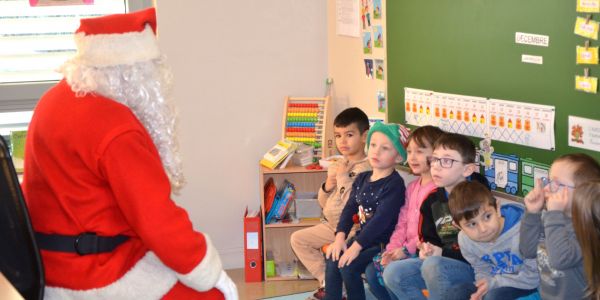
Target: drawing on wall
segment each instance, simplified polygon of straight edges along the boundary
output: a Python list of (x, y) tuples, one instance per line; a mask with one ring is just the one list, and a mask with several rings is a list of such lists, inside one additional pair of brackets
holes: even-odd
[(377, 94), (377, 101), (378, 111), (381, 112), (385, 113), (386, 111), (387, 104), (386, 103), (385, 95), (384, 91), (378, 91)]
[(382, 18), (381, 9), (382, 9), (381, 0), (373, 0), (373, 19), (380, 19)]
[(383, 35), (382, 26), (378, 25), (379, 26), (373, 26), (373, 34), (375, 42), (374, 43), (374, 47), (377, 48), (383, 48)]
[(368, 79), (373, 79), (373, 60), (371, 59), (364, 59), (365, 69), (365, 74)]
[(383, 80), (384, 78), (384, 61), (379, 59), (375, 59), (374, 62), (375, 74), (375, 78), (378, 79)]
[(366, 31), (368, 32), (363, 32), (363, 53), (366, 54), (371, 54), (372, 52), (372, 43), (371, 32)]
[(361, 14), (362, 26), (363, 30), (366, 29), (371, 26), (371, 20), (370, 18), (371, 16), (369, 8), (369, 1), (371, 0), (361, 0)]
[(594, 151), (600, 152), (600, 139), (597, 138), (600, 136), (600, 121), (591, 119), (573, 116), (568, 116), (568, 121), (569, 135), (568, 146), (586, 149)]
[(518, 191), (518, 169), (519, 157), (515, 155), (508, 155), (496, 153), (492, 153), (492, 163), (490, 168), (484, 169), (484, 173), (489, 183), (491, 189), (511, 194), (516, 195)]
[(543, 177), (549, 178), (549, 170), (550, 166), (547, 164), (541, 163), (529, 158), (521, 158), (521, 191), (523, 196), (525, 196), (533, 189), (535, 185), (535, 181)]

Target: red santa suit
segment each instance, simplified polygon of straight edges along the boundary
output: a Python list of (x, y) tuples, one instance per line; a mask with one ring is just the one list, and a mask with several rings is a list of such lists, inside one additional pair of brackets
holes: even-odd
[[(63, 80), (47, 92), (39, 101), (30, 124), (27, 138), (24, 177), (22, 186), (35, 231), (43, 234), (75, 236), (89, 231), (106, 238), (122, 235), (130, 238), (110, 252), (84, 255), (68, 252), (41, 250), (46, 279), (46, 298), (53, 299), (223, 299), (223, 294), (214, 287), (224, 280), (232, 284), (223, 271), (218, 253), (207, 236), (194, 230), (186, 212), (171, 200), (171, 185), (156, 147), (147, 130), (128, 106), (95, 93), (76, 95), (67, 81)], [(156, 24), (154, 8), (138, 13), (105, 17), (92, 20), (82, 20), (78, 44), (83, 60), (99, 61), (106, 65), (157, 58), (159, 53), (154, 34)], [(118, 47), (122, 47), (123, 55), (106, 55), (114, 49), (99, 41), (117, 35)], [(104, 34), (94, 35), (85, 31), (102, 30)], [(125, 51), (134, 42), (137, 50)]]

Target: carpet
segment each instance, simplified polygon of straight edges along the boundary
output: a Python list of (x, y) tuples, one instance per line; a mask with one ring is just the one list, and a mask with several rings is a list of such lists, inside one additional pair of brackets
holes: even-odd
[(313, 291), (308, 292), (303, 293), (288, 295), (275, 297), (265, 298), (262, 299), (266, 300), (304, 300), (308, 298), (308, 297), (312, 295)]

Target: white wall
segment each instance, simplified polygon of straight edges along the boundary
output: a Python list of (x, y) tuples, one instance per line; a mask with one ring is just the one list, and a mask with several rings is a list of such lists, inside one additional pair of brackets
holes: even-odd
[(179, 116), (179, 134), (188, 185), (175, 200), (187, 210), (196, 229), (209, 234), (220, 253), (226, 268), (238, 268), (243, 266), (243, 252), (242, 215), (246, 205), (259, 209), (258, 159), (280, 138), (284, 96), (322, 96), (325, 90), (324, 80), (327, 76), (327, 46), (326, 1), (316, 0), (202, 1), (159, 0), (157, 4), (159, 41), (161, 49), (168, 59), (175, 77), (175, 94)]
[[(335, 107), (333, 115), (348, 107), (360, 107), (371, 118), (375, 118), (387, 120), (385, 113), (378, 112), (376, 97), (377, 91), (386, 91), (386, 81), (375, 79), (366, 79), (365, 72), (364, 59), (385, 59), (385, 51), (387, 43), (385, 36), (387, 34), (385, 26), (386, 14), (385, 5), (387, 0), (382, 0), (382, 20), (371, 20), (371, 25), (380, 25), (383, 27), (384, 39), (384, 48), (373, 48), (373, 54), (363, 54), (362, 41), (362, 26), (361, 29), (361, 37), (352, 37), (336, 35), (336, 1), (330, 0), (327, 5), (328, 59), (329, 72), (334, 81), (333, 86), (333, 102)], [(368, 7), (372, 11), (372, 5)], [(383, 78), (387, 78), (387, 72)]]

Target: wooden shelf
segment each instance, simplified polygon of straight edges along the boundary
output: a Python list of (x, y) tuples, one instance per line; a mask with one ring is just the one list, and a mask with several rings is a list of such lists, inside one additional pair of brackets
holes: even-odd
[[(264, 196), (264, 184), (271, 177), (277, 187), (281, 186), (286, 179), (295, 185), (296, 192), (309, 192), (316, 193), (319, 189), (326, 178), (327, 174), (327, 170), (314, 170), (299, 166), (290, 165), (285, 168), (272, 170), (262, 166), (259, 167), (259, 178), (262, 222), (263, 262), (263, 266), (267, 266), (264, 260), (266, 259), (268, 251), (275, 261), (284, 262), (290, 262), (295, 261), (299, 264), (301, 264), (291, 248), (290, 241), (290, 236), (296, 231), (311, 226), (319, 224), (320, 220), (316, 219), (302, 220), (296, 223), (281, 223), (265, 224), (265, 217), (268, 213), (265, 211)], [(264, 269), (263, 277), (267, 281), (300, 280), (300, 278), (289, 276), (281, 276), (267, 277)]]
[(273, 228), (292, 227), (307, 227), (316, 225), (322, 222), (319, 220), (302, 220), (297, 223), (278, 223), (266, 224), (265, 227), (268, 228)]
[(273, 174), (304, 173), (314, 173), (327, 172), (327, 170), (323, 169), (318, 170), (310, 169), (305, 168), (307, 167), (297, 166), (287, 166), (286, 168), (282, 169), (274, 169), (274, 170), (261, 166), (263, 175), (264, 174)]

